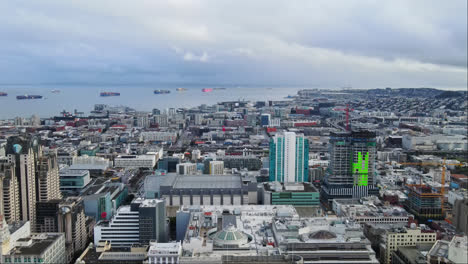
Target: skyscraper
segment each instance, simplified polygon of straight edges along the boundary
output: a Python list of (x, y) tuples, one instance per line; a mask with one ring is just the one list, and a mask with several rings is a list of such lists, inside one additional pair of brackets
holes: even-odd
[(375, 187), (375, 181), (374, 177), (375, 173), (376, 137), (375, 132), (365, 131), (354, 131), (352, 132), (347, 132), (331, 133), (330, 138), (330, 161), (328, 170), (326, 174), (324, 182), (322, 186), (322, 198), (326, 201), (336, 198), (359, 198), (373, 194), (377, 194), (378, 190)]
[(290, 182), (308, 182), (308, 172), (309, 168), (308, 164), (309, 154), (309, 145), (308, 140), (302, 135), (297, 135), (293, 132), (284, 132), (284, 135), (277, 135), (270, 140), (270, 162), (269, 181)]
[(44, 202), (49, 200), (61, 198), (57, 160), (57, 155), (55, 151), (44, 151), (37, 138), (33, 136), (16, 136), (8, 138), (6, 146), (6, 158), (0, 159), (0, 177), (2, 180), (2, 199), (0, 199), (0, 211), (4, 211), (7, 222), (16, 221), (30, 221), (31, 229), (34, 231), (36, 227), (36, 205), (38, 201)]
[(20, 215), (19, 220), (24, 221), (30, 221), (32, 230), (35, 226), (37, 193), (36, 182), (36, 160), (42, 147), (38, 144), (38, 139), (34, 137), (28, 137), (18, 136), (8, 138), (6, 148), (6, 152), (9, 163), (14, 164), (14, 167), (18, 190), (14, 191), (19, 193), (19, 213)]

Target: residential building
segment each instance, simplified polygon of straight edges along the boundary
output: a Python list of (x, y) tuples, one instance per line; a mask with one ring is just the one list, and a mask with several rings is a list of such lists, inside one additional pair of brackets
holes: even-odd
[(57, 155), (56, 151), (51, 150), (47, 151), (43, 151), (42, 155), (37, 159), (37, 182), (38, 190), (37, 188), (38, 201), (46, 201), (56, 199), (61, 199), (62, 195), (60, 191), (60, 182), (59, 171), (57, 161)]
[(269, 181), (290, 182), (308, 182), (309, 172), (308, 173), (309, 167), (308, 163), (309, 157), (309, 145), (308, 140), (302, 135), (297, 135), (293, 132), (284, 132), (284, 135), (276, 135), (270, 142), (270, 162)]

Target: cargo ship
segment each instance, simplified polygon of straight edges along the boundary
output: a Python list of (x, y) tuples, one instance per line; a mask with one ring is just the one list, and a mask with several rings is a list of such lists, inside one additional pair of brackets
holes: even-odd
[(53, 89), (55, 90), (51, 90), (52, 93), (60, 93), (60, 90), (59, 90)]
[(168, 90), (154, 90), (154, 94), (168, 94), (171, 92)]
[(204, 88), (203, 87), (202, 92), (211, 92), (214, 90), (211, 88)]
[(228, 88), (222, 87), (216, 87), (212, 89), (216, 90), (225, 90)]
[(185, 91), (188, 89), (184, 88), (177, 88), (176, 91)]
[(7, 96), (8, 94), (4, 92), (0, 92), (0, 96)]
[(31, 99), (40, 99), (44, 98), (40, 95), (18, 95), (20, 96), (16, 96), (17, 101), (18, 100)]
[(120, 96), (120, 93), (118, 92), (101, 92), (100, 95), (102, 97), (116, 96)]

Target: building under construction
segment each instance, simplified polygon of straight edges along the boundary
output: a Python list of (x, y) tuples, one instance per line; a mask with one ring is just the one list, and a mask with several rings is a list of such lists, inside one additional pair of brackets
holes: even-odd
[(405, 204), (405, 208), (411, 213), (415, 215), (419, 219), (424, 221), (431, 219), (435, 220), (438, 219), (443, 219), (443, 212), (441, 204), (441, 200), (442, 196), (441, 193), (437, 192), (430, 187), (426, 185), (415, 185), (407, 185), (408, 191), (408, 198)]

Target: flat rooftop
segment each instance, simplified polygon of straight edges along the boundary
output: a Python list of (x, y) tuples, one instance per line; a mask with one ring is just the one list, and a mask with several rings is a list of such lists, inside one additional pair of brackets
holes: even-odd
[(238, 189), (242, 188), (241, 176), (237, 175), (187, 175), (178, 175), (175, 179), (173, 186), (174, 189), (203, 189), (209, 188), (220, 189)]

